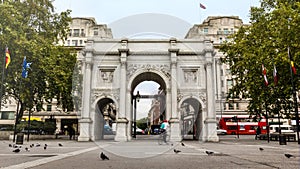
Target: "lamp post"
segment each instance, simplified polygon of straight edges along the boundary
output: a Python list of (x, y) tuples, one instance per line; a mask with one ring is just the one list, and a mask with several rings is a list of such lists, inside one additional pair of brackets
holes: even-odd
[(137, 94), (133, 96), (134, 102), (134, 122), (133, 120), (134, 128), (134, 133), (133, 138), (136, 138), (136, 115), (137, 111), (136, 113), (137, 105), (137, 101), (138, 103), (141, 97), (139, 93), (139, 91), (137, 91)]

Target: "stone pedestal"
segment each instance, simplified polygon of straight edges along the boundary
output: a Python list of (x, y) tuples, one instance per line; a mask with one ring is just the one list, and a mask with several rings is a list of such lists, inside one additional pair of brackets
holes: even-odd
[(91, 119), (87, 118), (83, 119), (81, 119), (79, 120), (80, 126), (80, 134), (78, 138), (78, 141), (89, 141), (91, 140), (90, 135), (90, 123), (92, 122)]
[(179, 119), (177, 118), (175, 119), (171, 119), (170, 122), (170, 140), (175, 142), (183, 140), (182, 139), (180, 132), (181, 134), (181, 132), (179, 124)]
[(127, 127), (128, 121), (126, 118), (121, 118), (123, 119), (118, 119), (117, 121), (116, 132), (115, 141), (128, 141), (127, 134), (126, 129), (127, 131)]
[(204, 139), (204, 141), (213, 142), (217, 142), (219, 141), (219, 137), (217, 135), (216, 129), (216, 125), (217, 121), (214, 119), (206, 119), (205, 121), (206, 129), (208, 134), (207, 135)]

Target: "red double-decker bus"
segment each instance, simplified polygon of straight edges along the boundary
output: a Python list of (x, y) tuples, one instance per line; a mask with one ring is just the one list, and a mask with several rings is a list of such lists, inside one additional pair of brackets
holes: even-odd
[(261, 134), (265, 134), (267, 133), (267, 129), (266, 124), (267, 126), (266, 120), (267, 119), (263, 118), (255, 120), (247, 115), (237, 115), (235, 116), (231, 115), (233, 116), (222, 116), (222, 118), (220, 118), (219, 124), (219, 128), (227, 131), (227, 134), (232, 134), (251, 135), (256, 134), (256, 130), (259, 126), (261, 130)]

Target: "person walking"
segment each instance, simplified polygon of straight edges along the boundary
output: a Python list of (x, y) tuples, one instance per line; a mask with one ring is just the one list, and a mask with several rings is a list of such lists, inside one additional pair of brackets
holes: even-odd
[(166, 141), (168, 126), (169, 128), (169, 124), (167, 120), (163, 120), (163, 122), (160, 126), (161, 133), (163, 134), (163, 140), (166, 144), (167, 141)]
[(257, 139), (261, 133), (261, 129), (259, 125), (256, 130), (255, 140), (257, 140)]

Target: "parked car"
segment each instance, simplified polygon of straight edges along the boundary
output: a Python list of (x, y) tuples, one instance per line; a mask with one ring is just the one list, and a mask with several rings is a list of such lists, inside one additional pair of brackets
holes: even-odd
[(144, 130), (140, 129), (141, 128), (136, 128), (136, 134), (141, 135), (145, 134)]
[[(41, 130), (35, 129), (30, 129), (29, 132), (30, 134), (37, 135), (43, 135), (46, 133), (44, 131), (40, 129)], [(28, 133), (28, 130), (26, 129), (24, 129), (20, 132), (26, 134)]]
[(108, 125), (104, 125), (104, 134), (107, 135), (112, 135), (113, 133), (113, 132), (112, 128)]
[(217, 129), (216, 132), (217, 130), (217, 135), (226, 135), (227, 134), (227, 130), (221, 129)]

